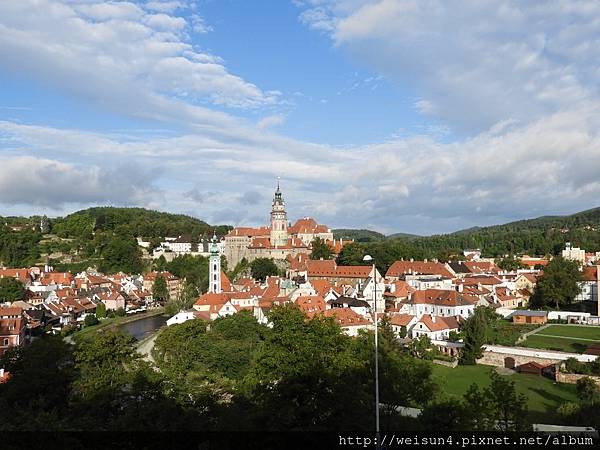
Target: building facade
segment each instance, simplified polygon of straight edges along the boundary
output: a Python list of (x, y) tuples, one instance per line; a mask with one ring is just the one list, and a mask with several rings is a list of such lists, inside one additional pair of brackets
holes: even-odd
[(333, 233), (327, 226), (318, 224), (314, 219), (307, 217), (298, 220), (293, 226), (288, 221), (284, 198), (278, 183), (273, 199), (269, 226), (257, 227), (236, 227), (225, 236), (224, 254), (230, 267), (233, 267), (244, 258), (249, 262), (258, 258), (270, 258), (283, 261), (303, 253), (309, 253), (313, 240), (319, 238), (327, 242), (333, 242)]

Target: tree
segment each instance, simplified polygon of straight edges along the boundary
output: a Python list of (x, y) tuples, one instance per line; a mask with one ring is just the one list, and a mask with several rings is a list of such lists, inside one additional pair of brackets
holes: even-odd
[(165, 306), (165, 310), (166, 314), (172, 316), (176, 314), (182, 310), (186, 310), (192, 307), (196, 300), (198, 296), (198, 291), (196, 287), (192, 284), (186, 281), (183, 287), (179, 292), (176, 298), (170, 299)]
[(577, 380), (576, 388), (577, 392), (577, 396), (582, 403), (595, 404), (600, 403), (600, 389), (596, 383), (592, 378), (588, 377), (583, 377)]
[(166, 281), (164, 277), (158, 274), (154, 280), (152, 289), (153, 297), (156, 301), (163, 302), (167, 301), (169, 298), (169, 294), (167, 285)]
[(95, 315), (87, 314), (84, 320), (84, 326), (86, 327), (90, 326), (97, 325), (99, 322), (96, 316)]
[(473, 315), (469, 317), (463, 326), (462, 331), (464, 346), (461, 352), (460, 359), (460, 364), (471, 365), (476, 364), (476, 360), (483, 356), (483, 351), (482, 347), (486, 342), (488, 323), (487, 310), (482, 307), (476, 307)]
[(99, 318), (104, 318), (107, 316), (106, 305), (101, 301), (97, 304), (96, 309), (96, 317)]
[(516, 258), (513, 256), (504, 257), (496, 260), (496, 264), (500, 269), (508, 271), (514, 271), (523, 268), (523, 265), (520, 259)]
[(578, 262), (567, 260), (559, 256), (553, 259), (545, 268), (543, 274), (538, 280), (531, 299), (532, 306), (539, 308), (543, 308), (552, 305), (558, 310), (561, 306), (565, 306), (571, 304), (580, 291), (579, 287), (577, 283), (581, 278), (581, 274)]
[(143, 268), (141, 257), (141, 252), (136, 240), (131, 238), (116, 236), (112, 236), (108, 238), (108, 242), (101, 252), (102, 259), (99, 265), (100, 271), (107, 273), (113, 273), (121, 271), (127, 273), (141, 273)]
[(12, 302), (24, 299), (25, 292), (24, 284), (17, 279), (10, 277), (0, 278), (0, 302)]
[(115, 316), (118, 317), (124, 317), (126, 315), (126, 311), (121, 307), (120, 307), (115, 310)]
[(333, 258), (333, 252), (330, 246), (322, 239), (317, 237), (313, 240), (312, 245), (312, 252), (310, 258), (313, 260), (318, 260), (322, 259), (327, 260)]
[(257, 258), (250, 263), (251, 273), (252, 277), (257, 280), (264, 282), (268, 276), (278, 275), (279, 271), (278, 268), (272, 259), (268, 258)]
[(466, 419), (467, 430), (488, 431), (524, 431), (529, 430), (531, 426), (528, 420), (527, 397), (522, 394), (517, 394), (514, 381), (512, 381), (493, 370), (490, 374), (491, 382), (490, 386), (480, 391), (476, 384), (471, 385), (464, 397), (464, 410), (467, 415)]

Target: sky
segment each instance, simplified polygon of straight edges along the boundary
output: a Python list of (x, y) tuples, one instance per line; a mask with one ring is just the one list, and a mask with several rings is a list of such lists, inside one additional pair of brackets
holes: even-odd
[(0, 216), (46, 214), (53, 217), (96, 205), (137, 206), (192, 215), (213, 224), (252, 226), (267, 224), (273, 192), (279, 176), (290, 220), (310, 215), (330, 227), (368, 228), (387, 233), (432, 234), (550, 214), (568, 214), (600, 205), (600, 3), (595, 0), (459, 0), (160, 0), (136, 1), (60, 0), (0, 0)]

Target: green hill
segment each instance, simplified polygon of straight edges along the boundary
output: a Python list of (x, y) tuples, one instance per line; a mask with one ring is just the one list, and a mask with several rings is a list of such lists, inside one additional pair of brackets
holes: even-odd
[(350, 240), (352, 239), (358, 242), (372, 242), (385, 240), (386, 236), (383, 234), (375, 231), (364, 229), (333, 229), (334, 239), (346, 239)]
[(362, 255), (369, 254), (373, 256), (381, 270), (385, 270), (394, 261), (401, 258), (430, 259), (435, 258), (444, 261), (462, 254), (463, 249), (478, 248), (482, 250), (483, 256), (497, 258), (507, 254), (556, 255), (565, 247), (566, 242), (570, 242), (574, 245), (589, 251), (600, 251), (600, 208), (596, 208), (565, 216), (545, 216), (533, 219), (521, 220), (500, 225), (481, 227), (475, 227), (447, 234), (418, 237), (359, 242), (345, 248), (339, 256), (340, 263), (349, 264), (362, 264)]
[(91, 236), (92, 232), (103, 231), (111, 231), (119, 235), (149, 238), (158, 238), (168, 236), (191, 235), (197, 237), (212, 234), (214, 228), (221, 235), (226, 233), (231, 228), (227, 226), (212, 226), (203, 221), (193, 217), (179, 214), (174, 214), (138, 208), (94, 207), (74, 213), (62, 218), (50, 219), (51, 232), (63, 238), (85, 238)]

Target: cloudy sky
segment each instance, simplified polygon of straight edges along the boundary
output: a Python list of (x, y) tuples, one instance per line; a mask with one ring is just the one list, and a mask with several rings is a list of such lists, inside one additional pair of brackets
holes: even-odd
[(570, 213), (600, 205), (600, 2), (593, 0), (487, 0), (153, 0), (134, 2), (83, 0), (0, 0), (0, 215), (25, 214), (61, 215), (92, 205), (139, 206), (193, 215), (212, 223), (255, 225), (266, 223), (277, 176), (281, 177), (290, 218), (309, 215), (333, 227), (366, 227), (385, 232), (436, 233), (542, 215)]

